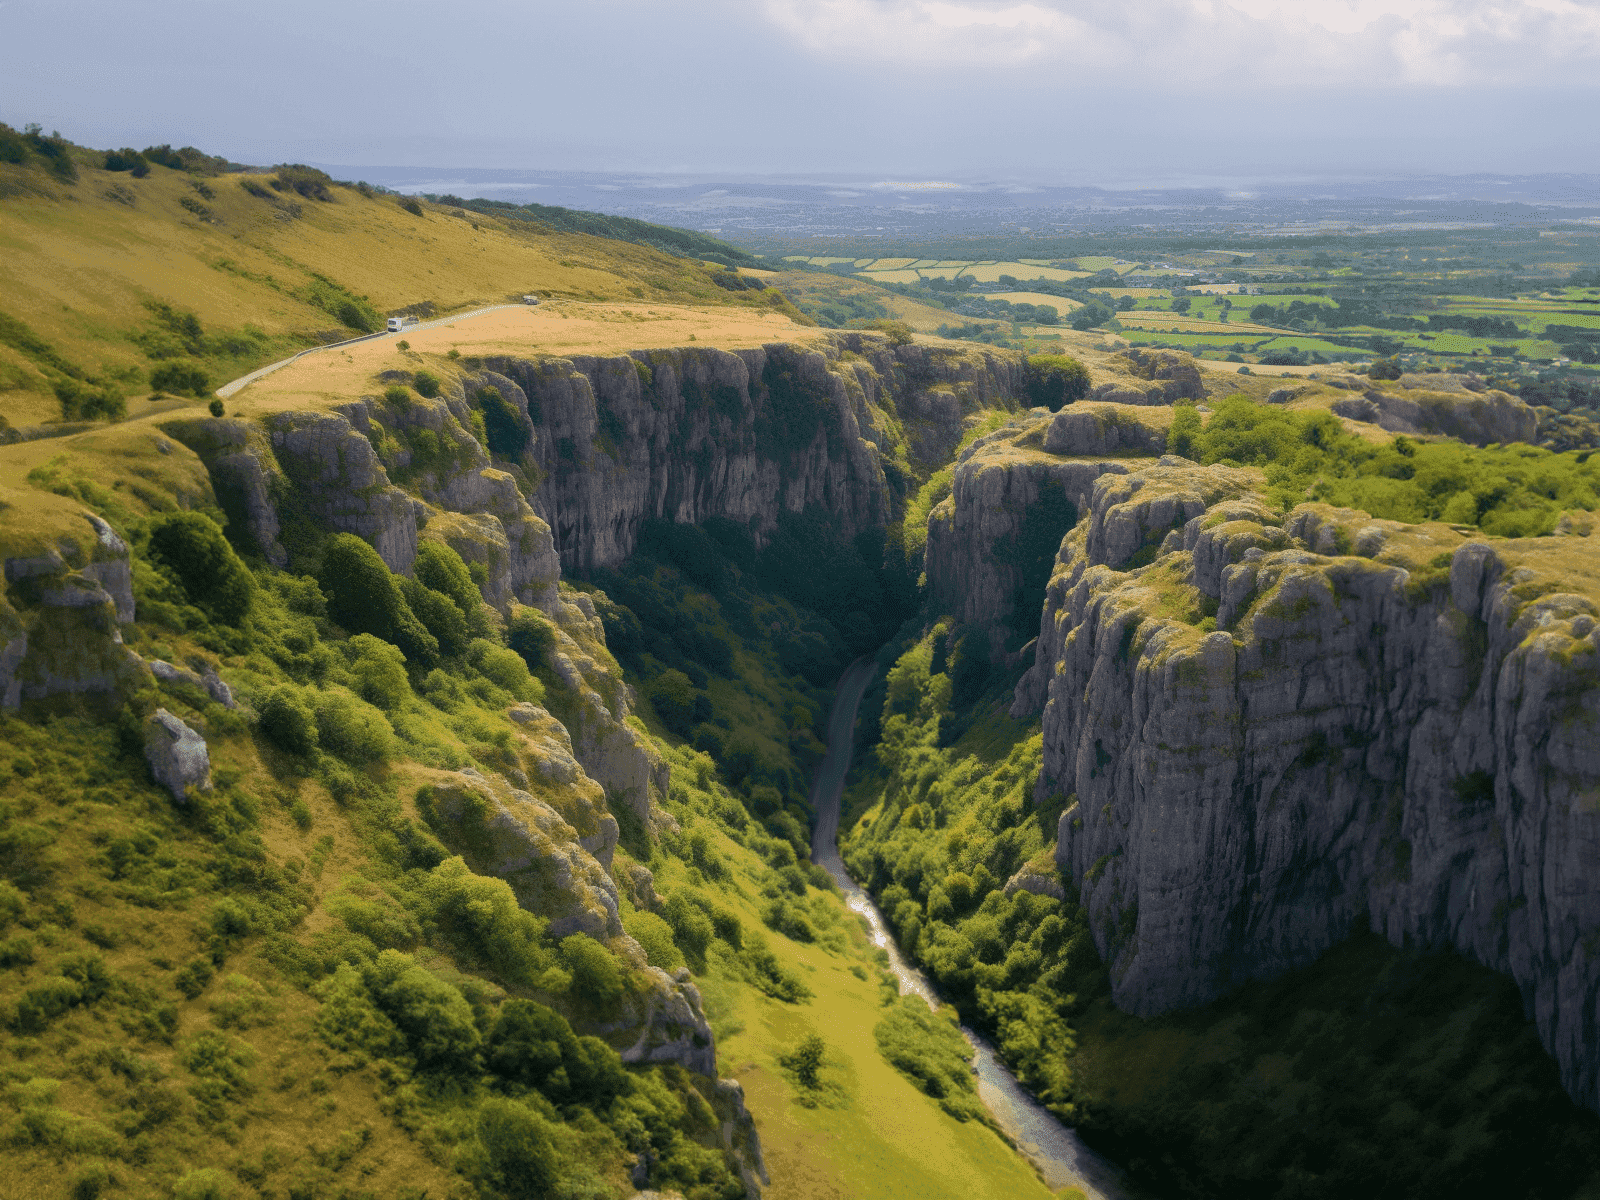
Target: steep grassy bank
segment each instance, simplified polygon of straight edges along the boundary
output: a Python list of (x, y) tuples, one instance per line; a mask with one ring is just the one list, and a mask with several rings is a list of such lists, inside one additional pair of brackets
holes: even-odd
[(777, 292), (718, 286), (726, 271), (644, 246), (340, 184), (309, 168), (218, 174), (150, 164), (142, 174), (104, 168), (104, 156), (70, 146), (71, 175), (51, 171), (33, 158), (0, 163), (0, 203), (6, 229), (0, 276), (0, 394), (13, 427), (75, 417), (138, 415), (147, 393), (200, 393), (299, 348), (381, 329), (386, 315), (434, 316), (519, 299), (525, 292), (580, 301), (661, 301), (720, 309), (785, 312), (808, 324)]

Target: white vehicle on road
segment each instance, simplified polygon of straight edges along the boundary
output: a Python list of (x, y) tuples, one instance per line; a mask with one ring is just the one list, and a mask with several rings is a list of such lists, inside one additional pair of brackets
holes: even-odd
[(417, 324), (417, 318), (412, 316), (388, 317), (386, 329), (389, 332), (398, 332), (403, 330), (410, 325)]

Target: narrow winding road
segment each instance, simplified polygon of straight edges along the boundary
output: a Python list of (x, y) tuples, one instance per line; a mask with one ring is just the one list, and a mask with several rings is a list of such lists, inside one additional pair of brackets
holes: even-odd
[(491, 312), (509, 308), (524, 308), (523, 303), (494, 305), (411, 325), (400, 331), (382, 331), (306, 349), (279, 361), (269, 364), (218, 387), (214, 392), (219, 398), (228, 399), (248, 385), (307, 355), (386, 337), (403, 338), (412, 333), (461, 321)]
[[(984, 1038), (965, 1026), (962, 1031), (973, 1046), (979, 1096), (1002, 1129), (1035, 1166), (1050, 1189), (1078, 1188), (1088, 1200), (1130, 1200), (1120, 1169), (1084, 1145), (1073, 1130), (1062, 1124), (1019, 1085)], [(828, 726), (827, 753), (814, 778), (811, 795), (816, 821), (811, 857), (831, 874), (842, 890), (850, 907), (868, 921), (874, 942), (888, 953), (892, 970), (900, 983), (902, 994), (916, 994), (936, 1009), (940, 1002), (931, 980), (905, 962), (872, 898), (848, 875), (837, 848), (842, 791), (852, 758), (854, 726), (860, 702), (877, 669), (873, 660), (862, 658), (853, 663), (840, 678)]]

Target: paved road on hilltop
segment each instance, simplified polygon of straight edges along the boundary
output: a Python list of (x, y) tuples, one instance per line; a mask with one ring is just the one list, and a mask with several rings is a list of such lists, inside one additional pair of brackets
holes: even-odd
[(494, 305), (410, 325), (399, 331), (385, 331), (305, 349), (284, 359), (262, 367), (217, 388), (214, 394), (226, 400), (250, 384), (306, 355), (387, 337), (402, 338), (408, 334), (435, 327), (454, 323), (502, 309), (528, 307), (520, 303)]
[[(962, 1031), (973, 1045), (979, 1096), (1002, 1129), (1037, 1168), (1050, 1189), (1078, 1188), (1088, 1200), (1125, 1200), (1129, 1196), (1120, 1169), (1085, 1146), (1073, 1130), (1063, 1125), (1018, 1084), (983, 1037), (964, 1027)], [(829, 871), (843, 891), (850, 908), (868, 919), (874, 942), (888, 953), (893, 971), (900, 982), (902, 994), (915, 994), (938, 1008), (937, 991), (922, 973), (906, 964), (873, 901), (847, 874), (836, 846), (843, 786), (852, 759), (854, 726), (860, 702), (877, 669), (871, 658), (854, 661), (840, 678), (828, 726), (827, 753), (814, 778), (811, 799), (816, 818), (811, 858)]]

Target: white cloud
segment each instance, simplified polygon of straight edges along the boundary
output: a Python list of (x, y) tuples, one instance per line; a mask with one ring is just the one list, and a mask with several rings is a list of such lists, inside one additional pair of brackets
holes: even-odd
[(1064, 77), (1155, 79), (1176, 84), (1236, 78), (1254, 84), (1323, 85), (1589, 84), (1600, 81), (1600, 0), (1134, 0), (829, 0), (763, 0), (762, 12), (779, 30), (816, 55), (907, 69), (1059, 67)]

